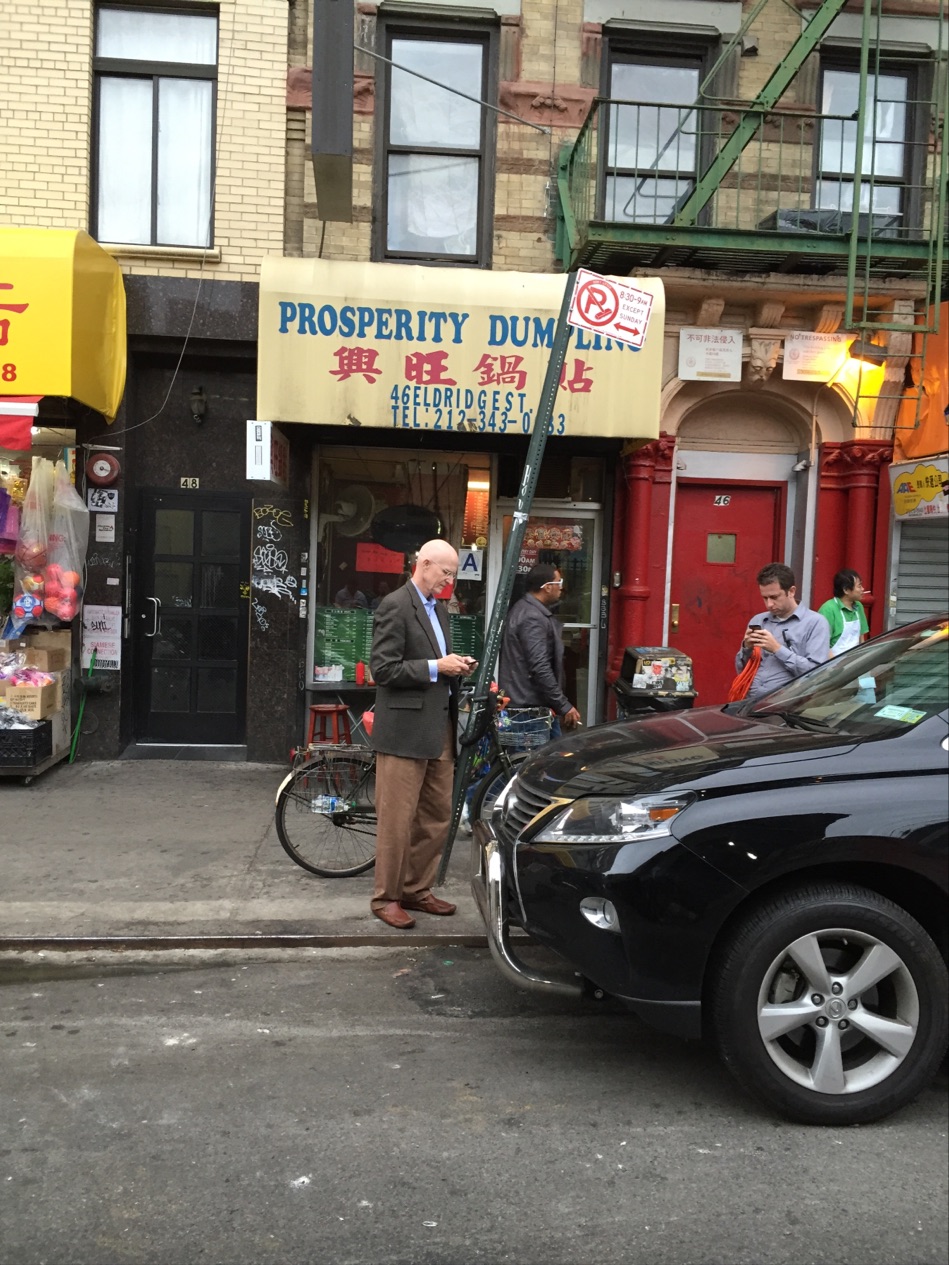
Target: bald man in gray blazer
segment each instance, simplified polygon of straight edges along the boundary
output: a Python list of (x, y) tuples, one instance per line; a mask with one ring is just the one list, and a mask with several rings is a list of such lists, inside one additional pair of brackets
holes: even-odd
[(446, 541), (432, 540), (421, 546), (413, 579), (381, 601), (375, 613), (370, 668), (377, 687), (371, 742), (376, 754), (376, 806), (378, 821), (374, 892), (371, 903), (372, 913), (390, 926), (406, 930), (416, 923), (408, 910), (443, 916), (455, 913), (456, 906), (435, 896), (431, 889), (450, 819), (460, 680), (477, 666), (472, 658), (451, 653), (449, 618), (434, 597), (457, 573), (458, 555)]

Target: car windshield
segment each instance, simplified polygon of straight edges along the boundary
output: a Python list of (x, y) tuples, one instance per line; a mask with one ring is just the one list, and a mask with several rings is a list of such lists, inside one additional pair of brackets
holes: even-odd
[(844, 732), (866, 737), (907, 731), (926, 719), (949, 708), (949, 620), (942, 618), (905, 626), (851, 650), (763, 698), (747, 709), (748, 716), (781, 716), (789, 724), (818, 731)]

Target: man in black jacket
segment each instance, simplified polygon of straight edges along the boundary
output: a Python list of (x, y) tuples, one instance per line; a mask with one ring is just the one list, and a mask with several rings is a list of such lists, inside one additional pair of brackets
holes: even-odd
[(563, 646), (560, 625), (551, 610), (560, 599), (564, 582), (560, 572), (551, 565), (541, 564), (534, 567), (527, 577), (527, 593), (513, 608), (505, 624), (500, 657), (499, 678), (502, 692), (510, 697), (511, 707), (549, 707), (556, 716), (550, 737), (559, 737), (561, 728), (569, 730), (580, 724), (580, 715), (563, 690)]

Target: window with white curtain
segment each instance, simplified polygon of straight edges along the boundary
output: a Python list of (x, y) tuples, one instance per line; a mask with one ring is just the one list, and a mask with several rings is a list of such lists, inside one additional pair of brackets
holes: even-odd
[[(895, 236), (906, 234), (912, 226), (907, 203), (914, 157), (912, 139), (915, 73), (895, 66), (892, 74), (881, 65), (880, 72), (867, 74), (865, 124), (859, 143), (861, 177), (857, 208), (861, 214), (872, 213), (875, 233)], [(848, 220), (854, 209), (854, 181), (858, 152), (858, 112), (860, 92), (860, 75), (858, 66), (825, 62), (822, 67), (821, 126), (815, 201), (816, 207), (843, 212)]]
[[(388, 259), (431, 260), (486, 265), (489, 261), (490, 231), (487, 226), (489, 199), (492, 194), (487, 145), (494, 132), (490, 112), (480, 104), (494, 90), (491, 69), (493, 43), (490, 33), (465, 35), (387, 31), (386, 55), (394, 65), (388, 67), (384, 109), (380, 229), (377, 239), (377, 256)], [(461, 96), (439, 85), (447, 85), (467, 95)]]
[(96, 84), (96, 118), (92, 221), (94, 234), (101, 242), (207, 248), (212, 242), (213, 139), (217, 64), (218, 21), (214, 13), (115, 8), (103, 5), (97, 11), (95, 62)]

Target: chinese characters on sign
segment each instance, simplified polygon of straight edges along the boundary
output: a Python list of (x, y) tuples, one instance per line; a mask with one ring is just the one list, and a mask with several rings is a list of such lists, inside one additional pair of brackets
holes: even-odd
[[(0, 381), (5, 384), (17, 382), (17, 367), (15, 362), (8, 361), (0, 365)], [(0, 316), (0, 347), (7, 347), (10, 343), (10, 336), (11, 318), (7, 316)], [(19, 315), (27, 310), (29, 303), (16, 303), (0, 302), (0, 313), (13, 313)], [(0, 281), (0, 291), (10, 291), (14, 288), (12, 283)], [(4, 393), (4, 388), (0, 386), (0, 394)], [(6, 297), (0, 294), (0, 298)]]
[[(527, 395), (528, 373), (522, 356), (484, 353), (470, 372), (478, 379), (467, 388), (451, 375), (450, 352), (438, 351), (406, 353), (402, 372), (406, 383), (414, 386), (395, 387), (388, 393), (394, 427), (416, 427), (419, 408), (433, 414), (432, 430), (509, 431), (519, 430), (529, 434), (533, 423), (533, 398)], [(378, 350), (368, 346), (340, 346), (332, 353), (338, 365), (328, 373), (341, 382), (358, 376), (372, 386), (384, 373), (378, 362)], [(558, 388), (571, 394), (589, 394), (595, 389), (594, 365), (579, 357), (566, 359)], [(561, 411), (552, 420), (549, 433), (564, 434), (566, 418)], [(484, 390), (489, 387), (514, 386), (514, 391)], [(546, 326), (539, 344), (545, 346)], [(602, 342), (597, 335), (597, 350)]]
[(740, 381), (742, 369), (742, 336), (741, 331), (717, 328), (684, 328), (680, 331), (678, 377), (684, 380), (707, 380)]
[(949, 513), (949, 460), (945, 457), (933, 457), (926, 463), (904, 463), (891, 466), (890, 471), (893, 499), (894, 514), (897, 519), (915, 519), (933, 517), (946, 517)]
[[(562, 277), (511, 272), (501, 277), (476, 270), (453, 270), (449, 277), (436, 270), (406, 265), (359, 266), (327, 261), (272, 259), (264, 260), (261, 291), (258, 414), (288, 421), (403, 429), (527, 435), (531, 433), (550, 358), (565, 281)], [(656, 435), (662, 371), (663, 288), (660, 281), (642, 277), (635, 288), (617, 280), (618, 290), (639, 296), (631, 307), (624, 296), (613, 323), (629, 330), (594, 326), (575, 329), (560, 377), (548, 433), (556, 435)]]

